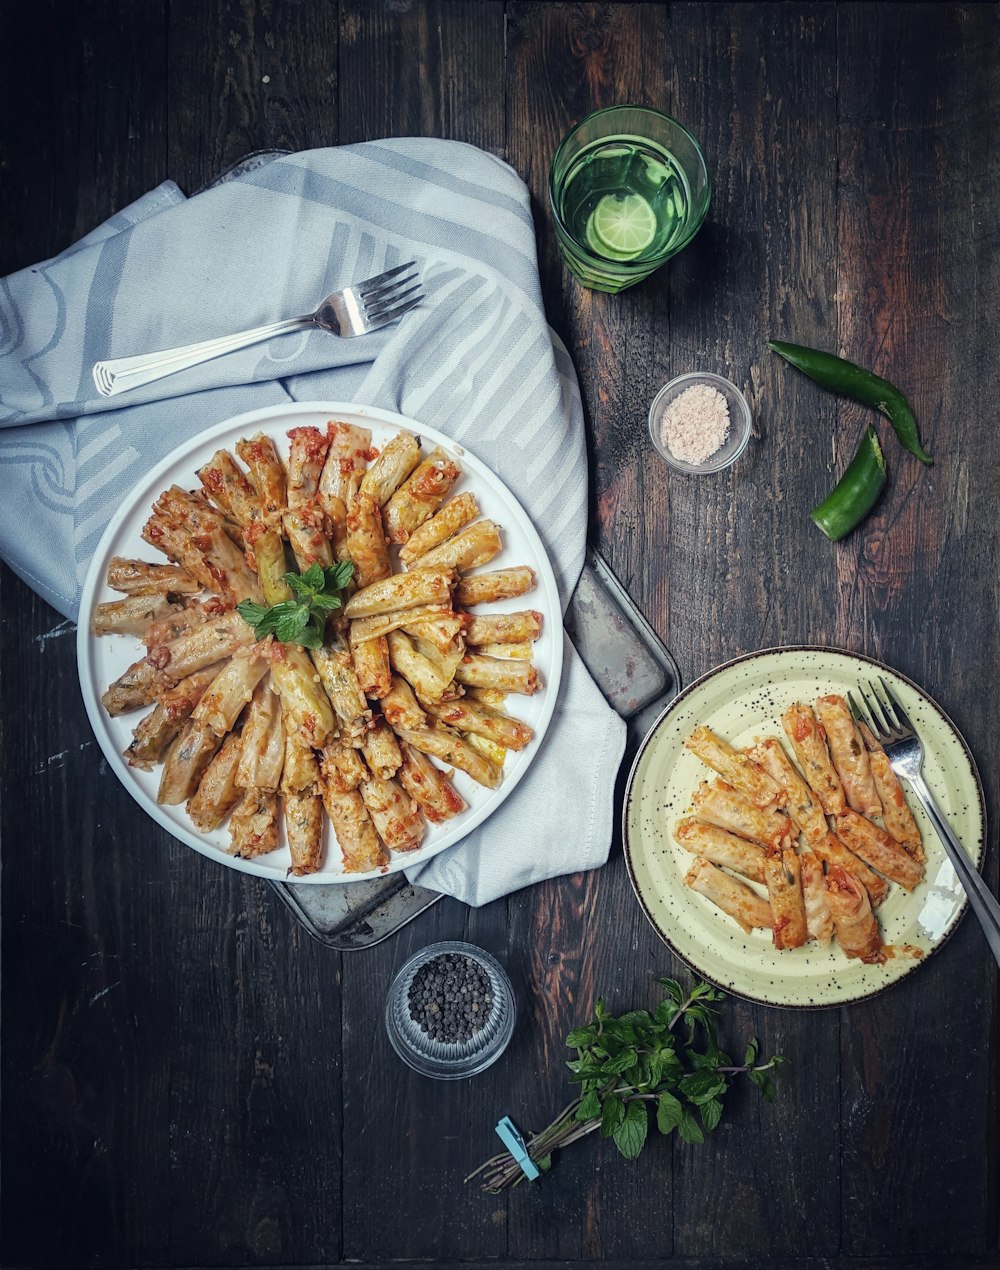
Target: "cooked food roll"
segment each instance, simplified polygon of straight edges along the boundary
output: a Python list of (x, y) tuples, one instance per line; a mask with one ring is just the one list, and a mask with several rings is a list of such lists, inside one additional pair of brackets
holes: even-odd
[(461, 616), (450, 610), (430, 617), (426, 616), (414, 618), (404, 623), (401, 629), (417, 641), (419, 646), (421, 641), (425, 641), (436, 649), (439, 653), (447, 655), (457, 647), (464, 652), (464, 623)]
[(849, 806), (868, 818), (881, 816), (881, 804), (870, 768), (867, 749), (843, 696), (831, 694), (816, 699), (815, 711), (825, 732), (829, 749)]
[(828, 904), (840, 946), (848, 958), (860, 958), (863, 962), (878, 964), (886, 959), (877, 922), (872, 911), (868, 893), (858, 880), (842, 866), (834, 864), (828, 866), (826, 882)]
[(391, 670), (389, 645), (385, 635), (351, 645), (351, 656), (354, 670), (359, 687), (367, 697), (379, 699), (388, 692), (391, 684)]
[(173, 688), (164, 693), (152, 711), (143, 718), (133, 731), (133, 739), (123, 755), (128, 764), (148, 771), (162, 759), (168, 747), (211, 683), (226, 663), (218, 662), (190, 675)]
[(457, 665), (454, 674), (457, 683), (494, 688), (510, 693), (532, 695), (540, 691), (543, 685), (534, 666), (528, 663), (492, 658), (475, 654), (466, 654)]
[(414, 695), (409, 683), (399, 675), (392, 675), (390, 691), (379, 700), (386, 720), (394, 728), (400, 725), (411, 728), (424, 726), (428, 717)]
[(338, 741), (333, 741), (323, 748), (321, 768), (323, 774), (328, 778), (336, 777), (338, 787), (346, 791), (358, 788), (362, 782), (368, 779), (369, 773), (357, 750)]
[(487, 563), (500, 554), (503, 546), (498, 526), (490, 519), (478, 520), (458, 534), (421, 556), (419, 562), (421, 568), (434, 568), (445, 567), (464, 572)]
[(376, 716), (370, 729), (365, 735), (361, 747), (366, 763), (374, 776), (386, 780), (394, 776), (401, 766), (402, 758), (396, 737), (383, 716)]
[(828, 832), (823, 839), (817, 841), (811, 845), (816, 854), (829, 866), (836, 865), (844, 869), (857, 879), (866, 890), (874, 907), (882, 903), (888, 893), (888, 885), (885, 879), (876, 874), (837, 837), (833, 834)]
[(458, 619), (458, 615), (454, 614), (449, 604), (428, 604), (409, 609), (404, 609), (351, 620), (349, 624), (349, 640), (352, 645), (385, 635), (391, 631), (415, 624), (421, 625), (441, 619)]
[(355, 673), (350, 652), (344, 640), (338, 635), (330, 635), (322, 647), (310, 650), (310, 656), (318, 674), (322, 685), (339, 721), (341, 734), (347, 740), (361, 736), (370, 721), (371, 714)]
[(129, 635), (144, 638), (152, 624), (168, 615), (185, 613), (180, 605), (171, 602), (164, 593), (131, 595), (121, 600), (100, 603), (95, 607), (91, 623), (91, 632), (96, 636), (115, 634)]
[(769, 903), (749, 887), (728, 875), (707, 860), (698, 858), (685, 876), (685, 883), (735, 920), (745, 933), (750, 934), (754, 928), (771, 928), (772, 917)]
[(241, 439), (236, 444), (237, 455), (248, 467), (252, 484), (263, 512), (269, 515), (281, 514), (287, 507), (287, 483), (283, 466), (272, 441), (259, 431), (251, 440)]
[(291, 429), (288, 434), (291, 441), (288, 465), (287, 490), (287, 501), (289, 509), (300, 509), (308, 506), (318, 493), (319, 481), (330, 445), (330, 437), (315, 427), (307, 426)]
[(735, 750), (732, 746), (706, 726), (700, 724), (690, 736), (685, 739), (684, 746), (720, 775), (728, 783), (740, 792), (755, 806), (762, 809), (776, 806), (780, 792), (779, 786), (745, 754)]
[(763, 810), (755, 807), (730, 785), (720, 780), (702, 783), (692, 797), (696, 819), (761, 843), (765, 846), (779, 845), (794, 838), (793, 826), (788, 817), (776, 810)]
[(469, 614), (465, 616), (465, 631), (467, 643), (471, 646), (502, 644), (514, 644), (537, 640), (542, 631), (542, 614), (536, 611), (527, 610), (511, 613), (483, 615)]
[(673, 831), (673, 837), (684, 850), (697, 857), (739, 873), (758, 883), (764, 883), (764, 847), (711, 825), (704, 824), (692, 818), (686, 818), (677, 823)]
[(396, 727), (397, 736), (414, 748), (464, 771), (478, 783), (488, 788), (495, 788), (501, 780), (501, 770), (497, 765), (470, 745), (457, 733), (443, 725), (438, 724), (432, 727), (416, 728)]
[(828, 826), (822, 808), (813, 798), (807, 785), (776, 737), (767, 737), (757, 741), (749, 751), (750, 756), (763, 770), (767, 772), (780, 788), (779, 806), (783, 808), (809, 844), (821, 839), (828, 833)]
[(533, 571), (526, 566), (494, 571), (462, 578), (455, 589), (455, 603), (465, 608), (522, 595), (534, 588), (537, 583)]
[(394, 630), (387, 637), (391, 669), (410, 684), (421, 702), (439, 701), (446, 695), (452, 682), (451, 676), (440, 671), (437, 665), (420, 652), (413, 641), (400, 630)]
[(240, 799), (243, 792), (236, 783), (236, 776), (241, 754), (241, 737), (232, 731), (223, 741), (221, 747), (212, 759), (201, 778), (195, 793), (187, 802), (186, 811), (197, 829), (207, 833), (221, 825)]
[(474, 495), (468, 492), (464, 492), (450, 500), (433, 516), (411, 533), (407, 542), (401, 547), (399, 555), (401, 563), (408, 566), (456, 534), (479, 515), (479, 507)]
[[(206, 622), (212, 616), (217, 616), (226, 610), (225, 606), (211, 611), (194, 601), (187, 607), (174, 609), (161, 615), (149, 623), (143, 636), (143, 641), (146, 645), (148, 651), (169, 643)], [(222, 601), (214, 600), (210, 603), (222, 605)]]
[[(175, 486), (164, 492), (154, 504), (154, 513), (178, 525), (189, 534), (214, 582), (212, 589), (233, 603), (248, 598), (260, 602), (263, 597), (258, 579), (231, 536), (221, 514), (206, 501)], [(242, 536), (237, 532), (237, 536), (242, 543)]]
[(418, 441), (412, 434), (401, 431), (386, 444), (362, 477), (359, 493), (372, 497), (379, 507), (385, 505), (403, 482), (420, 462), (421, 454)]
[(490, 709), (473, 700), (463, 698), (450, 701), (427, 704), (426, 711), (433, 719), (451, 726), (460, 732), (480, 735), (510, 750), (520, 750), (526, 747), (534, 735), (532, 729), (517, 719)]
[(529, 642), (519, 643), (486, 644), (476, 646), (472, 651), (476, 654), (486, 657), (497, 658), (503, 660), (532, 661), (534, 654), (533, 645)]
[(266, 603), (271, 606), (293, 598), (293, 593), (284, 576), (289, 569), (284, 542), (280, 534), (265, 521), (256, 521), (244, 531), (244, 539), (248, 561), (257, 573)]
[[(406, 632), (405, 627), (403, 632), (395, 632), (394, 635), (407, 634), (415, 650), (434, 667), (443, 683), (450, 685), (456, 676), (457, 669), (464, 657), (464, 640), (457, 638), (442, 649), (435, 642), (426, 639), (414, 632)], [(457, 690), (451, 690), (446, 696), (458, 695)]]
[(227, 450), (223, 449), (216, 452), (212, 459), (196, 473), (209, 497), (243, 529), (262, 517), (262, 507), (248, 480)]
[(430, 604), (449, 603), (454, 579), (454, 572), (448, 568), (427, 568), (419, 567), (404, 573), (386, 577), (362, 588), (349, 599), (344, 609), (344, 615), (350, 619), (367, 617)]
[(382, 510), (385, 527), (390, 541), (399, 544), (405, 544), (416, 529), (427, 521), (438, 508), (461, 473), (461, 468), (437, 447), (429, 457), (422, 461), (389, 499)]
[(321, 766), (320, 788), (324, 807), (331, 821), (343, 858), (345, 872), (352, 873), (383, 869), (390, 861), (389, 852), (380, 840), (359, 789), (347, 789), (343, 784), (335, 767), (324, 762)]
[(318, 508), (302, 507), (285, 512), (282, 517), (282, 524), (297, 564), (299, 572), (303, 572), (315, 563), (324, 568), (329, 568), (334, 562), (333, 548), (326, 532), (326, 526), (323, 514)]
[(200, 699), (192, 716), (199, 724), (210, 727), (221, 737), (232, 729), (244, 707), (251, 701), (255, 689), (268, 672), (269, 666), (266, 650), (260, 643), (240, 650), (227, 662)]
[(847, 810), (838, 817), (836, 823), (836, 834), (852, 852), (872, 867), (907, 890), (912, 891), (923, 878), (923, 867), (905, 851), (886, 831), (852, 810)]
[(404, 789), (418, 804), (427, 820), (435, 824), (441, 823), (465, 810), (467, 804), (457, 792), (444, 772), (437, 768), (426, 755), (404, 742), (400, 742), (402, 761), (397, 777)]
[(764, 870), (772, 919), (773, 940), (775, 948), (779, 950), (801, 947), (806, 941), (808, 934), (805, 909), (801, 883), (799, 859), (791, 844), (770, 846), (765, 855)]
[(336, 729), (334, 711), (322, 685), (321, 677), (305, 649), (298, 645), (273, 643), (271, 647), (271, 684), (280, 697), (287, 728), (296, 730), (303, 743), (319, 749)]
[(282, 793), (303, 793), (313, 791), (318, 787), (319, 775), (319, 766), (312, 748), (305, 744), (295, 732), (290, 731), (285, 734), (285, 751), (280, 786)]
[(279, 698), (270, 688), (265, 678), (256, 686), (242, 733), (241, 757), (236, 779), (241, 788), (250, 790), (277, 791), (279, 785), (284, 761), (285, 735)]
[(290, 873), (294, 876), (304, 876), (318, 871), (322, 864), (323, 803), (319, 793), (308, 791), (282, 793), (286, 837), (291, 855)]
[(417, 803), (409, 798), (400, 785), (393, 779), (384, 779), (374, 776), (360, 785), (360, 792), (379, 836), (391, 851), (408, 852), (418, 848), (425, 833), (425, 825)]
[(162, 805), (177, 805), (184, 802), (195, 794), (202, 776), (221, 744), (221, 739), (211, 729), (199, 725), (189, 719), (182, 727), (166, 754), (156, 801)]
[(177, 565), (152, 564), (141, 560), (113, 557), (109, 562), (107, 574), (107, 585), (113, 589), (131, 595), (195, 594), (202, 589), (197, 580)]
[(330, 440), (327, 456), (320, 479), (317, 497), (320, 504), (329, 515), (333, 516), (330, 505), (330, 499), (340, 500), (345, 507), (350, 505), (360, 486), (369, 458), (374, 457), (371, 447), (371, 430), (337, 421), (328, 424), (327, 429)]
[(904, 792), (885, 752), (868, 727), (863, 722), (858, 725), (868, 746), (870, 769), (877, 788), (882, 809), (882, 819), (888, 833), (918, 863), (924, 864), (925, 856), (920, 831), (905, 798)]
[(794, 703), (782, 716), (783, 726), (805, 778), (826, 815), (838, 815), (846, 805), (844, 791), (828, 751), (825, 735), (810, 706)]
[(102, 697), (104, 708), (113, 716), (146, 705), (152, 704), (158, 691), (173, 686), (186, 677), (254, 642), (253, 631), (237, 612), (231, 611), (209, 621), (154, 651), (130, 666), (108, 689)]
[(257, 788), (248, 788), (243, 791), (241, 799), (230, 817), (230, 845), (226, 853), (246, 859), (252, 859), (276, 850), (278, 846), (278, 796), (276, 792)]
[(833, 924), (828, 905), (826, 888), (822, 862), (814, 852), (808, 849), (802, 851), (799, 857), (800, 873), (805, 912), (806, 925), (809, 939), (814, 940), (825, 946), (829, 944), (833, 934)]
[(154, 512), (146, 522), (141, 532), (143, 540), (162, 552), (186, 573), (197, 581), (200, 588), (216, 593), (221, 593), (221, 588), (204, 555), (196, 545), (191, 534), (182, 527), (173, 523), (166, 518)]

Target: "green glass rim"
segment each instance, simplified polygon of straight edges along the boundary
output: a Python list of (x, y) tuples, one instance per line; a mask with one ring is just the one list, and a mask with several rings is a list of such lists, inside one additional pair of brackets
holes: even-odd
[[(634, 103), (624, 103), (601, 108), (590, 113), (571, 128), (560, 141), (550, 164), (547, 184), (550, 208), (558, 228), (586, 259), (610, 265), (626, 274), (632, 271), (644, 277), (678, 253), (692, 240), (706, 219), (713, 192), (711, 176), (702, 148), (690, 131), (674, 117), (652, 107)], [(609, 261), (578, 241), (569, 229), (559, 211), (557, 204), (554, 174), (559, 159), (570, 138), (587, 122), (600, 116), (624, 110), (633, 110), (654, 116), (669, 123), (683, 134), (691, 144), (700, 162), (706, 181), (705, 209), (692, 229), (664, 255), (652, 256), (639, 260)]]

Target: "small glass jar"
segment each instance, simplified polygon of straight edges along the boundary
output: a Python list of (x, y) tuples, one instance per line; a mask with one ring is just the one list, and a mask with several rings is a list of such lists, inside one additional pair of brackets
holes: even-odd
[[(445, 941), (428, 946), (413, 956), (394, 977), (388, 992), (385, 1009), (385, 1025), (391, 1044), (401, 1059), (420, 1074), (439, 1079), (459, 1079), (478, 1074), (497, 1060), (509, 1044), (515, 1026), (516, 1010), (512, 986), (503, 968), (489, 953), (471, 944), (455, 941)], [(484, 971), (489, 981), (492, 1004), (484, 1026), (473, 1036), (464, 1041), (448, 1042), (432, 1039), (411, 1017), (409, 1011), (409, 992), (418, 970), (445, 953), (467, 957)]]
[[(658, 392), (651, 405), (649, 415), (649, 430), (652, 443), (660, 457), (675, 470), (694, 475), (717, 473), (730, 466), (746, 449), (752, 430), (752, 415), (744, 394), (730, 381), (721, 376), (709, 373), (690, 372), (672, 379)], [(697, 385), (705, 385), (718, 391), (726, 400), (730, 419), (729, 430), (721, 446), (702, 463), (696, 464), (676, 457), (662, 441), (662, 419), (669, 405), (688, 389)]]

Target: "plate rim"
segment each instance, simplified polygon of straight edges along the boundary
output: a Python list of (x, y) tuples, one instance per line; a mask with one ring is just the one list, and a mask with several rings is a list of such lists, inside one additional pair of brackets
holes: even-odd
[(966, 916), (969, 906), (964, 889), (958, 913), (940, 940), (905, 973), (858, 995), (831, 1002), (777, 1002), (719, 983), (696, 966), (691, 961), (664, 932), (651, 913), (640, 891), (633, 868), (628, 823), (638, 766), (647, 747), (666, 718), (703, 684), (727, 670), (744, 662), (767, 656), (803, 653), (826, 653), (862, 661), (896, 676), (932, 704), (944, 719), (964, 751), (975, 782), (982, 827), (980, 844), (973, 861), (976, 871), (980, 872), (988, 841), (988, 819), (983, 782), (972, 751), (961, 731), (935, 698), (908, 675), (869, 655), (829, 645), (796, 644), (784, 646), (771, 646), (740, 655), (709, 669), (679, 693), (664, 709), (652, 724), (640, 743), (630, 768), (625, 787), (621, 816), (622, 843), (627, 873), (636, 899), (644, 915), (658, 937), (690, 970), (728, 995), (770, 1008), (813, 1012), (844, 1007), (875, 998), (901, 983), (930, 960), (950, 939)]
[(139, 479), (144, 487), (155, 482), (178, 461), (178, 451), (191, 450), (235, 428), (250, 427), (278, 417), (290, 418), (297, 414), (351, 415), (402, 428), (441, 447), (459, 459), (468, 457), (487, 474), (521, 514), (520, 528), (535, 550), (542, 588), (552, 601), (552, 612), (545, 615), (547, 626), (555, 642), (545, 684), (541, 717), (535, 725), (535, 754), (497, 787), (502, 792), (484, 815), (477, 813), (460, 837), (411, 854), (417, 861), (402, 853), (392, 853), (388, 868), (357, 874), (319, 872), (299, 877), (227, 853), (186, 826), (179, 826), (153, 813), (144, 790), (128, 778), (128, 768), (106, 732), (101, 693), (87, 663), (91, 646), (90, 618), (102, 580), (100, 564), (106, 556), (112, 539), (136, 508), (131, 496), (113, 514), (95, 547), (81, 589), (76, 638), (77, 677), (91, 729), (106, 760), (117, 779), (150, 820), (175, 841), (223, 867), (269, 881), (298, 885), (344, 885), (383, 878), (418, 864), (422, 866), (446, 850), (461, 845), (500, 808), (534, 764), (548, 733), (559, 695), (565, 651), (561, 596), (549, 552), (526, 509), (502, 478), (470, 448), (432, 427), (402, 413), (356, 402), (292, 400), (286, 403), (258, 407), (229, 417), (199, 431), (172, 448)]

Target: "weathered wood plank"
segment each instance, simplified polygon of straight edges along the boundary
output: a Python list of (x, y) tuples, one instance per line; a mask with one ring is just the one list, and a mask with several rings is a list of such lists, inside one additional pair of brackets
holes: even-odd
[(340, 94), (341, 144), (394, 136), (433, 136), (464, 141), (499, 154), (503, 144), (504, 6), (496, 0), (405, 0), (377, 6), (362, 0), (340, 0)]
[(71, 5), (52, 0), (35, 4), (5, 4), (3, 11), (3, 37), (0, 41), (0, 112), (6, 124), (0, 132), (0, 181), (4, 190), (0, 218), (0, 276), (44, 259), (60, 251), (163, 179), (166, 138), (166, 87), (163, 51), (167, 6), (160, 0), (137, 6), (121, 6), (113, 0), (93, 0)]
[(276, 149), (299, 150), (336, 144), (338, 137), (337, 96), (338, 33), (336, 3), (279, 5), (239, 3), (235, 0), (171, 0), (169, 7), (169, 173), (190, 194), (251, 152)]
[[(995, 508), (1000, 476), (993, 418), (1000, 379), (991, 338), (998, 319), (996, 246), (1000, 222), (993, 197), (1000, 171), (991, 137), (1000, 102), (1000, 72), (995, 55), (1000, 28), (996, 8), (935, 8), (913, 13), (887, 5), (874, 11), (847, 5), (840, 14), (838, 60), (854, 70), (840, 79), (840, 344), (848, 355), (898, 383), (911, 399), (936, 465), (929, 470), (901, 450), (887, 425), (879, 427), (890, 468), (890, 486), (869, 527), (836, 552), (837, 634), (906, 670), (942, 701), (977, 752), (996, 808), (995, 717), (972, 667), (995, 665), (999, 656)], [(932, 963), (880, 1003), (857, 1007), (843, 1031), (844, 1252), (855, 1254), (984, 1253), (995, 1237), (995, 1130), (987, 1115), (996, 972), (972, 917)], [(845, 406), (838, 462), (846, 461), (863, 412)], [(876, 67), (865, 53), (873, 43), (884, 51)]]

